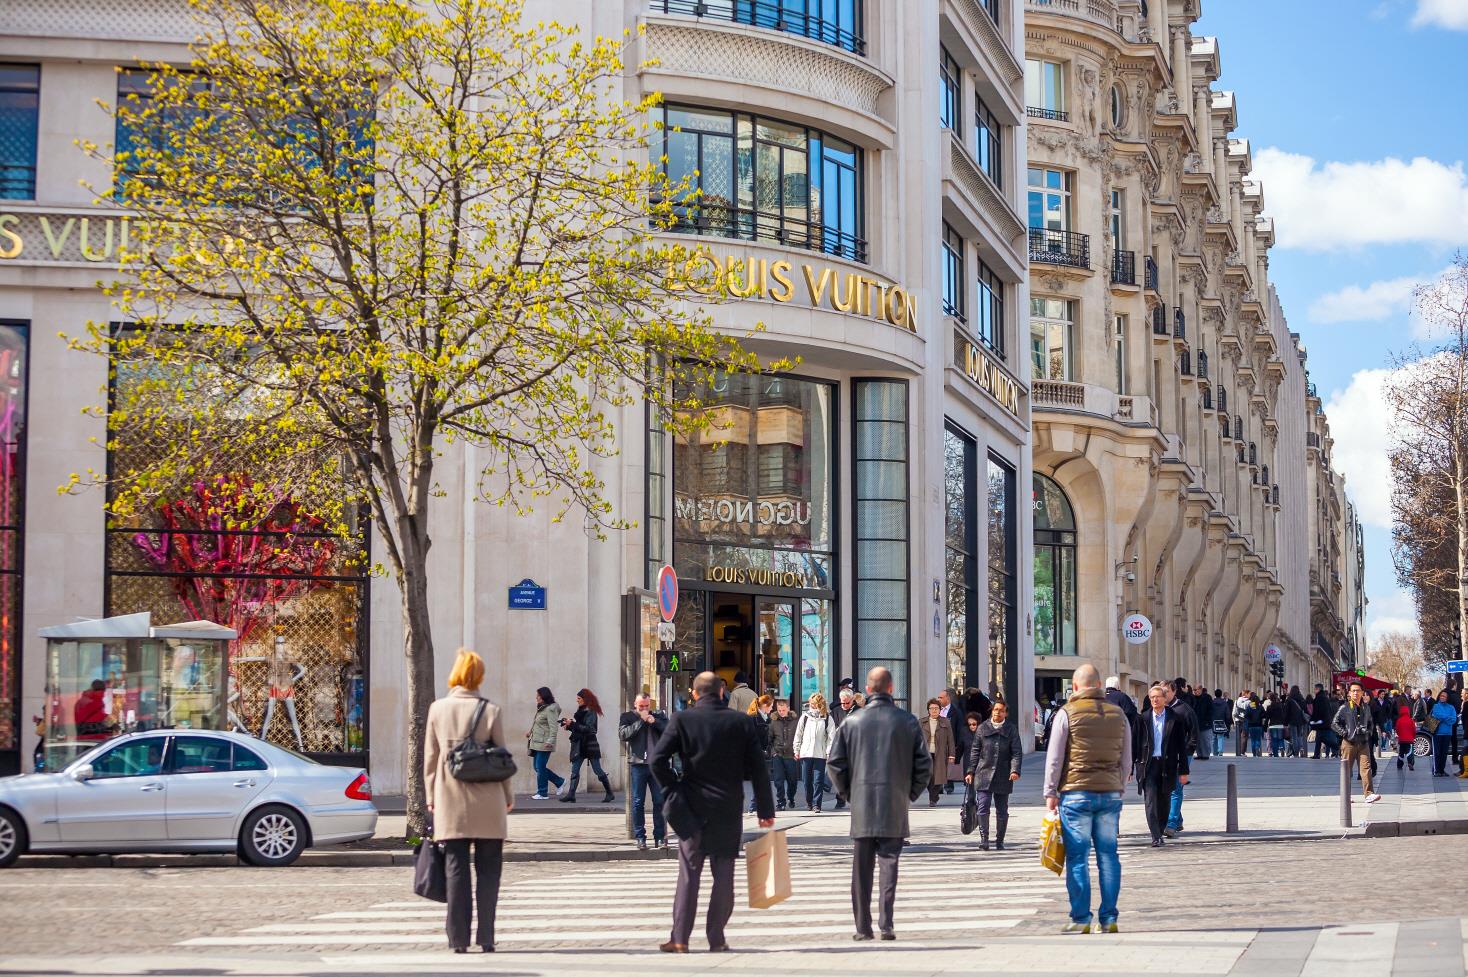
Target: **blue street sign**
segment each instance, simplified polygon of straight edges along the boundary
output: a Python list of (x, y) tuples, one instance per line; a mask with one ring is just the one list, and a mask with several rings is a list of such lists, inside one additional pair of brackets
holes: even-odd
[(1446, 671), (1449, 673), (1468, 672), (1468, 660), (1463, 660), (1451, 660), (1446, 663)]
[(546, 610), (546, 589), (535, 583), (532, 579), (526, 578), (517, 585), (510, 587), (508, 593), (508, 609), (531, 610)]

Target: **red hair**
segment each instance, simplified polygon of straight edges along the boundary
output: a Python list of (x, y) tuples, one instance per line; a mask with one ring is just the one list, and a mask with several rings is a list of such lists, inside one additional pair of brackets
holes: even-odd
[(582, 688), (577, 694), (584, 702), (585, 706), (598, 716), (603, 716), (603, 711), (595, 694), (588, 689)]

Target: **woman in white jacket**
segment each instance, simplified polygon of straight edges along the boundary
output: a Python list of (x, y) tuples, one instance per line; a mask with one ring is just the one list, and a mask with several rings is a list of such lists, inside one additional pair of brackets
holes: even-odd
[(821, 812), (824, 790), (824, 773), (827, 756), (835, 730), (835, 724), (830, 714), (826, 700), (820, 693), (809, 696), (807, 708), (798, 721), (794, 738), (795, 755), (801, 769), (808, 811)]

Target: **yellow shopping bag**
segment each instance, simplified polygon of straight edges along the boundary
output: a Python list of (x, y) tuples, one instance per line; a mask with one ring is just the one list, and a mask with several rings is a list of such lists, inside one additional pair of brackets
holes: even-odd
[(1043, 821), (1039, 846), (1041, 866), (1059, 875), (1063, 875), (1065, 866), (1065, 848), (1058, 815), (1048, 812)]
[(748, 906), (757, 909), (769, 908), (788, 899), (792, 893), (788, 844), (785, 830), (778, 829), (769, 831), (746, 844), (745, 853), (748, 888)]

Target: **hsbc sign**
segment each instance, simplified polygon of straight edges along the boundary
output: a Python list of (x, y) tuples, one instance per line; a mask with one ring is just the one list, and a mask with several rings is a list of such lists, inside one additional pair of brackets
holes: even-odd
[(1145, 615), (1133, 614), (1124, 618), (1122, 628), (1122, 637), (1131, 645), (1141, 645), (1149, 640), (1153, 631), (1153, 624)]

